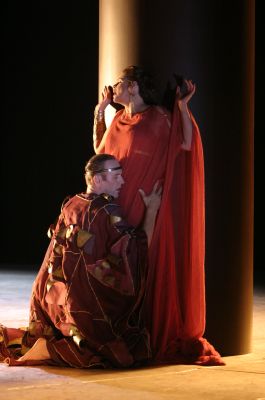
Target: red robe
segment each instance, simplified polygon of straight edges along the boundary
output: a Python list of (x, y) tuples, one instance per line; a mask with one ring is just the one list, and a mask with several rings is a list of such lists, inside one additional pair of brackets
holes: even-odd
[(203, 337), (205, 326), (205, 288), (204, 265), (205, 230), (204, 203), (204, 165), (202, 145), (199, 130), (193, 118), (193, 135), (191, 151), (181, 150), (182, 136), (181, 118), (176, 103), (173, 115), (161, 107), (151, 106), (143, 112), (135, 114), (132, 118), (126, 117), (124, 110), (118, 111), (105, 135), (105, 148), (100, 152), (111, 153), (121, 162), (125, 181), (120, 196), (120, 203), (126, 219), (134, 226), (138, 226), (143, 219), (144, 205), (139, 192), (139, 187), (148, 194), (157, 180), (161, 181), (163, 186), (163, 196), (149, 253), (149, 265), (146, 289), (144, 315), (150, 334), (154, 362), (193, 362), (206, 365), (218, 365), (223, 363), (219, 354)]
[[(23, 365), (46, 364), (77, 367), (109, 366), (126, 367), (137, 365), (150, 358), (149, 336), (139, 317), (143, 299), (147, 259), (147, 235), (141, 230), (132, 228), (122, 219), (119, 206), (113, 203), (110, 196), (81, 194), (73, 197), (64, 205), (44, 260), (33, 286), (31, 302), (29, 327), (26, 331), (1, 327), (0, 332), (0, 353), (9, 365)], [(45, 337), (48, 342), (48, 349), (52, 360), (19, 362), (17, 358), (31, 347), (39, 337)]]

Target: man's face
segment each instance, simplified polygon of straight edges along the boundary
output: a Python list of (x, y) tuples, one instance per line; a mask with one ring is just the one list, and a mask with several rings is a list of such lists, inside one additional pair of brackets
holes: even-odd
[(104, 164), (104, 170), (106, 170), (103, 174), (101, 182), (101, 187), (102, 193), (104, 193), (109, 194), (115, 198), (118, 198), (121, 187), (124, 183), (124, 180), (122, 176), (122, 170), (120, 165), (118, 161), (116, 160), (107, 160)]

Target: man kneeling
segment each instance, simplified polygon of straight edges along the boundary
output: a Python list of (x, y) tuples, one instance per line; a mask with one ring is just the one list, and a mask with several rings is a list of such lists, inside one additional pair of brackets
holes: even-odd
[(97, 366), (108, 367), (128, 367), (138, 365), (150, 358), (149, 336), (141, 320), (141, 309), (144, 292), (147, 261), (147, 247), (151, 240), (156, 216), (161, 200), (161, 188), (156, 184), (148, 197), (141, 189), (140, 192), (147, 209), (142, 229), (129, 226), (122, 217), (120, 208), (115, 202), (124, 181), (120, 164), (112, 155), (100, 154), (90, 158), (85, 168), (86, 192), (74, 196), (64, 203), (56, 226), (50, 229), (51, 241), (42, 265), (33, 285), (30, 309), (29, 327), (25, 330), (0, 327), (0, 353), (9, 365), (31, 365), (42, 364), (68, 366), (82, 368)]

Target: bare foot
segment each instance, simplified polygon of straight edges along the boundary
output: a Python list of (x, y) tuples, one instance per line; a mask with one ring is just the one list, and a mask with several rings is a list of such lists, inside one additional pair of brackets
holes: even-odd
[(42, 360), (49, 359), (51, 358), (47, 348), (46, 341), (47, 340), (43, 338), (39, 338), (35, 343), (31, 349), (27, 351), (27, 353), (18, 359), (18, 361), (37, 360)]

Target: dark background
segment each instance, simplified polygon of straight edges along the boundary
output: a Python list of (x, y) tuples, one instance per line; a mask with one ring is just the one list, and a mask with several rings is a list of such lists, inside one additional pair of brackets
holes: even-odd
[(47, 229), (60, 212), (61, 203), (66, 195), (82, 191), (85, 187), (83, 176), (85, 162), (93, 154), (92, 143), (93, 109), (97, 102), (98, 90), (98, 0), (76, 2), (31, 2), (9, 1), (3, 14), (4, 26), (4, 93), (3, 124), (1, 138), (1, 181), (2, 195), (1, 264), (12, 264), (24, 269), (28, 264), (39, 266), (48, 243)]
[[(8, 2), (3, 9), (3, 72), (4, 100), (1, 139), (1, 208), (2, 212), (1, 237), (1, 267), (26, 269), (39, 267), (48, 243), (46, 234), (49, 224), (53, 222), (59, 213), (61, 203), (66, 195), (82, 191), (84, 187), (83, 171), (86, 160), (93, 154), (92, 142), (93, 111), (98, 99), (98, 1), (94, 0), (68, 3), (58, 2), (29, 2), (23, 3), (18, 1)], [(259, 101), (262, 90), (260, 86), (262, 69), (261, 56), (263, 42), (260, 3), (256, 2), (256, 100), (255, 123), (255, 161), (257, 165), (261, 152), (261, 106)], [(255, 235), (255, 282), (261, 282), (263, 278), (264, 258)], [(255, 198), (255, 229), (262, 228), (261, 217), (258, 213), (261, 208), (262, 197), (260, 192)], [(262, 182), (262, 169), (255, 167), (255, 182)]]

